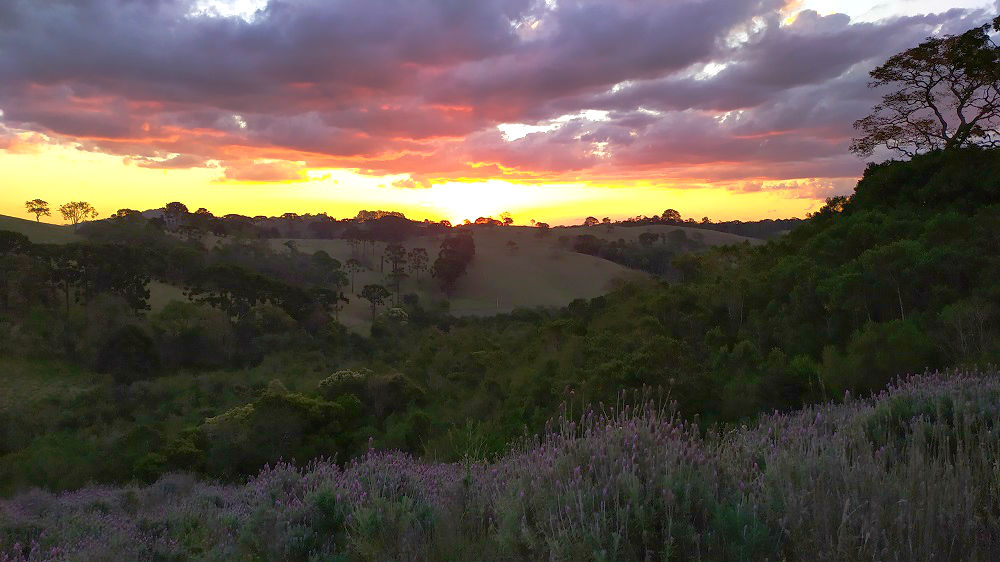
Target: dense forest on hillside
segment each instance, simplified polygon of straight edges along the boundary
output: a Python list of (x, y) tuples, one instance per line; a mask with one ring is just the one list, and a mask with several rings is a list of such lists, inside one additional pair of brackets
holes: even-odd
[[(853, 196), (835, 199), (791, 233), (760, 246), (727, 246), (675, 259), (682, 281), (633, 283), (607, 295), (556, 310), (537, 309), (486, 318), (455, 318), (412, 297), (376, 318), (369, 337), (347, 331), (333, 318), (344, 271), (319, 255), (275, 251), (249, 240), (201, 251), (195, 241), (166, 236), (141, 221), (108, 222), (87, 244), (35, 245), (10, 233), (3, 237), (3, 353), (11, 389), (0, 418), (0, 481), (6, 494), (34, 485), (64, 490), (88, 483), (151, 480), (168, 471), (185, 470), (228, 479), (244, 477), (279, 459), (302, 464), (321, 455), (347, 460), (371, 447), (399, 449), (435, 460), (481, 459), (502, 452), (513, 439), (540, 430), (561, 404), (612, 403), (622, 390), (655, 387), (677, 402), (680, 414), (702, 426), (748, 420), (762, 413), (877, 391), (898, 374), (1000, 360), (996, 302), (1000, 302), (1000, 163), (996, 151), (967, 149), (870, 166)], [(152, 277), (186, 282), (190, 302), (177, 301), (156, 312), (145, 312), (146, 284)]]

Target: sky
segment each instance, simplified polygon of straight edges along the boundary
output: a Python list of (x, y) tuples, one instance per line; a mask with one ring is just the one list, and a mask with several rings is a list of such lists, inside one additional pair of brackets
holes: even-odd
[(930, 35), (957, 33), (987, 22), (1000, 11), (1000, 0), (923, 1), (743, 0), (5, 0), (0, 3), (0, 214), (26, 217), (24, 201), (38, 197), (56, 206), (71, 200), (87, 200), (106, 216), (120, 208), (149, 209), (175, 200), (219, 214), (274, 215), (290, 212), (353, 216), (361, 209), (400, 210), (411, 218), (456, 221), (510, 212), (518, 223), (573, 224), (590, 215), (617, 219), (677, 209), (685, 216), (748, 220), (802, 216), (817, 209), (827, 197), (849, 193), (866, 163), (848, 152), (853, 121), (867, 114), (881, 94), (866, 87), (869, 69)]

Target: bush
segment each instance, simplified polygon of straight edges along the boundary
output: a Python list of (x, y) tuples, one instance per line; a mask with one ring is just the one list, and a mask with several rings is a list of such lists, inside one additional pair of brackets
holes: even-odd
[[(371, 451), (343, 467), (323, 460), (303, 468), (281, 463), (266, 468), (245, 484), (221, 486), (171, 474), (148, 487), (118, 489), (97, 487), (57, 496), (32, 491), (0, 504), (0, 560), (190, 559), (311, 560), (784, 560), (993, 561), (1000, 529), (1000, 486), (995, 459), (1000, 458), (1000, 377), (992, 372), (923, 375), (900, 381), (875, 398), (810, 408), (793, 414), (765, 416), (754, 426), (704, 432), (677, 419), (672, 410), (648, 403), (557, 420), (543, 436), (527, 440), (492, 462), (422, 463), (401, 453)], [(250, 419), (255, 408), (271, 417), (277, 410), (324, 410), (326, 405), (290, 394), (271, 395), (228, 418)]]
[(126, 325), (111, 334), (101, 347), (95, 361), (95, 371), (112, 374), (116, 383), (126, 385), (147, 378), (159, 368), (159, 355), (153, 340), (144, 330), (134, 325)]
[(368, 382), (372, 375), (371, 371), (367, 369), (352, 370), (348, 369), (344, 369), (338, 371), (321, 381), (318, 385), (318, 390), (321, 395), (329, 401), (345, 394), (352, 394), (359, 397), (364, 397)]
[(229, 320), (222, 311), (206, 306), (187, 302), (171, 301), (159, 313), (152, 316), (150, 321), (157, 336), (164, 363), (177, 367), (201, 368), (220, 367), (230, 363), (235, 353), (235, 337)]

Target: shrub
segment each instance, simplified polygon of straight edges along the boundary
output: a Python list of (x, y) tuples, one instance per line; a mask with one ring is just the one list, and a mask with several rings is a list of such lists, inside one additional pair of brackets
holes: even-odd
[(321, 381), (318, 385), (318, 390), (321, 395), (327, 399), (330, 400), (344, 394), (353, 394), (359, 397), (363, 396), (369, 379), (372, 375), (371, 371), (367, 369), (352, 370), (348, 369), (344, 369), (336, 372)]
[[(58, 496), (33, 491), (0, 503), (0, 561), (41, 560), (465, 560), (781, 560), (994, 561), (1000, 529), (1000, 377), (994, 372), (921, 375), (897, 382), (876, 397), (763, 417), (756, 425), (705, 432), (678, 419), (671, 409), (647, 403), (557, 419), (543, 436), (525, 440), (497, 460), (425, 464), (401, 453), (371, 451), (343, 467), (322, 460), (301, 468), (283, 462), (267, 467), (245, 484), (223, 486), (168, 474), (151, 486), (120, 489), (92, 487)], [(274, 416), (277, 411), (325, 411), (327, 404), (292, 394), (266, 394), (260, 402), (225, 416), (231, 421)]]

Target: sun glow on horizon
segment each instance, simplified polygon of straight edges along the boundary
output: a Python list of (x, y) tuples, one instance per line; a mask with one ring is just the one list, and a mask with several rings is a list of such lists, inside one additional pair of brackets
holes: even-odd
[(54, 213), (47, 222), (62, 224), (56, 208), (65, 201), (88, 200), (105, 218), (120, 208), (146, 209), (159, 208), (169, 201), (181, 201), (193, 209), (204, 207), (217, 215), (230, 214), (277, 216), (285, 212), (325, 214), (338, 218), (354, 217), (360, 209), (400, 211), (413, 220), (448, 220), (454, 224), (509, 212), (517, 224), (528, 224), (533, 220), (558, 225), (579, 224), (585, 216), (610, 217), (615, 220), (645, 214), (657, 214), (668, 208), (676, 208), (684, 215), (698, 218), (705, 215), (717, 220), (802, 216), (822, 204), (821, 198), (794, 198), (779, 190), (761, 190), (748, 194), (724, 186), (682, 187), (648, 184), (520, 183), (497, 179), (446, 181), (426, 187), (398, 187), (393, 185), (408, 176), (371, 176), (345, 169), (307, 169), (302, 181), (279, 183), (221, 180), (222, 170), (215, 168), (160, 170), (140, 167), (118, 157), (43, 143), (18, 152), (0, 150), (0, 177), (4, 185), (0, 191), (0, 214), (25, 218), (24, 201), (39, 197), (50, 202)]

